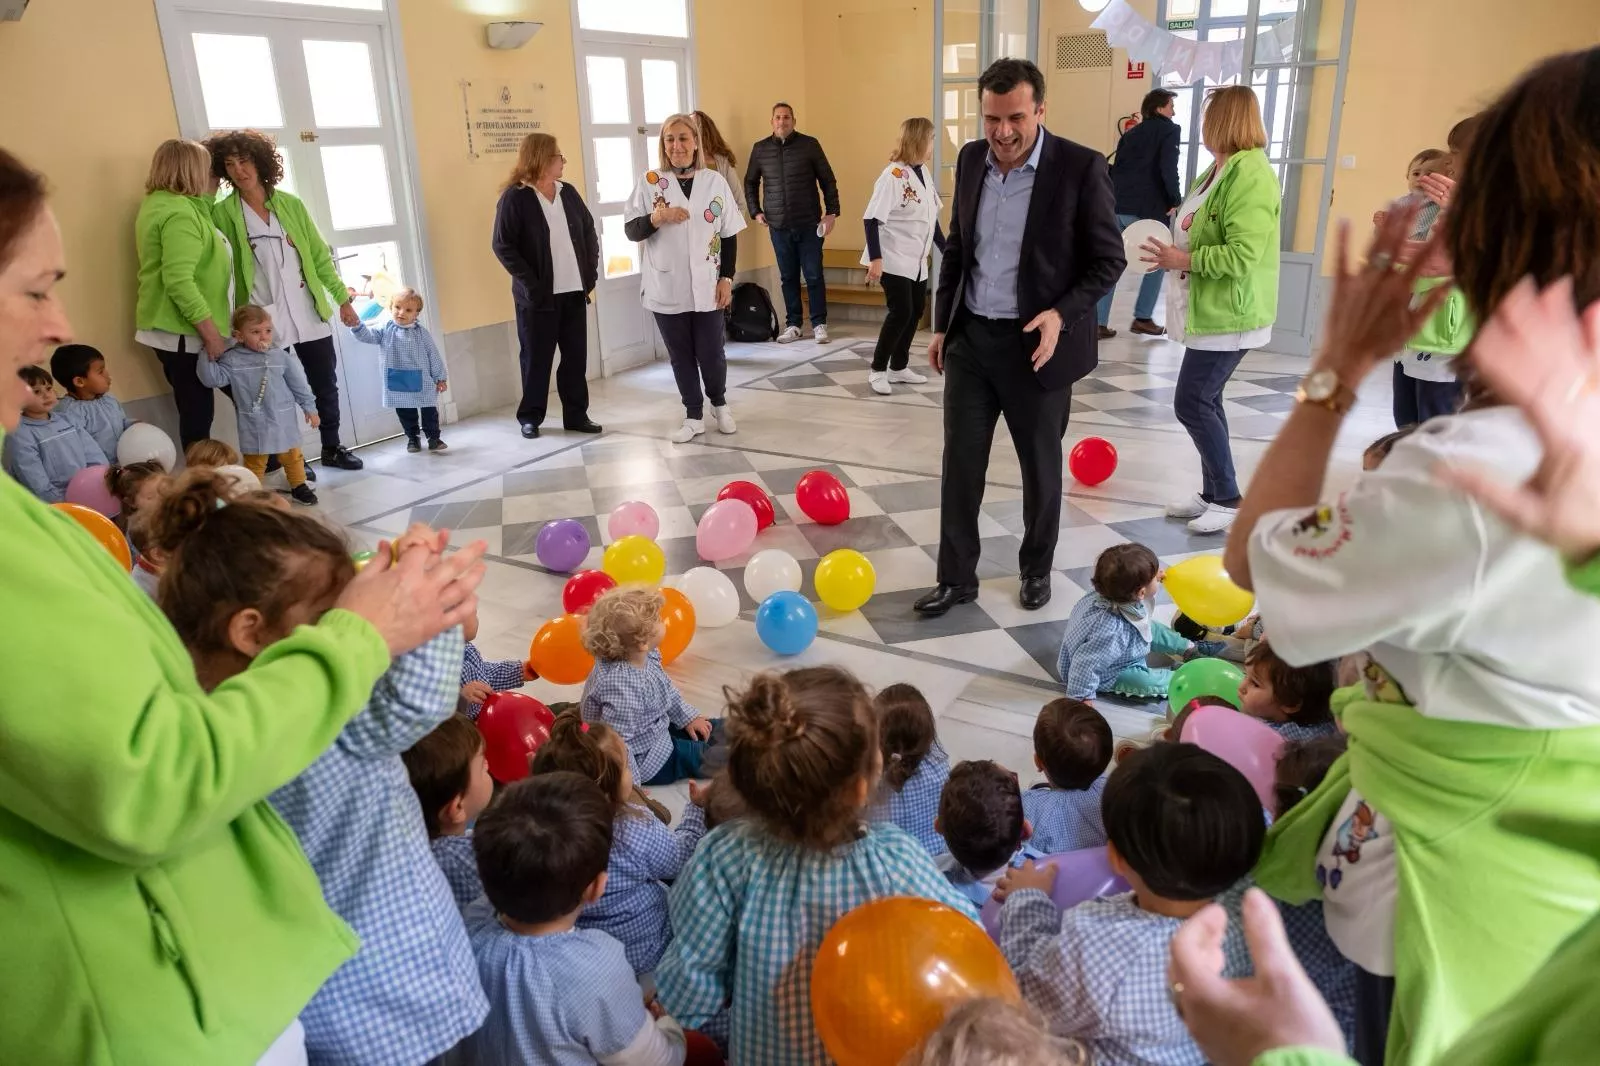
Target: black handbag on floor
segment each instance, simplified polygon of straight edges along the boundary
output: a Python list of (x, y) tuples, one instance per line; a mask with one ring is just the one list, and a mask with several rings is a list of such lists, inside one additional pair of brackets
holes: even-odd
[(779, 320), (769, 294), (762, 286), (753, 282), (743, 282), (734, 287), (730, 305), (726, 312), (726, 331), (728, 339), (746, 342), (761, 342), (773, 340), (778, 334)]

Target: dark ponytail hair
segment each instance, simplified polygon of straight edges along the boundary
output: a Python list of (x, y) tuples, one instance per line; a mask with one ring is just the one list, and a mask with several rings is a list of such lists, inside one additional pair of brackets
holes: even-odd
[(878, 722), (884, 781), (898, 793), (916, 772), (937, 742), (934, 718), (928, 701), (915, 686), (898, 682), (879, 691), (874, 701)]
[(108, 467), (105, 476), (106, 490), (119, 501), (123, 516), (131, 516), (139, 490), (144, 482), (154, 477), (163, 477), (167, 475), (166, 469), (159, 461), (151, 459), (125, 465), (115, 464)]
[(613, 805), (615, 815), (627, 811), (627, 797), (621, 789), (626, 755), (618, 756), (623, 744), (621, 736), (604, 723), (584, 723), (578, 711), (566, 711), (557, 716), (549, 737), (530, 761), (530, 773), (535, 775), (559, 771), (574, 772), (595, 783)]
[(290, 608), (340, 590), (356, 573), (345, 540), (330, 527), (310, 516), (285, 512), (264, 504), (232, 498), (233, 480), (209, 468), (197, 468), (182, 475), (170, 488), (159, 506), (146, 518), (151, 544), (168, 555), (157, 593), (160, 605), (191, 652), (228, 651), (227, 623), (239, 610), (259, 609), (269, 627), (276, 627)]

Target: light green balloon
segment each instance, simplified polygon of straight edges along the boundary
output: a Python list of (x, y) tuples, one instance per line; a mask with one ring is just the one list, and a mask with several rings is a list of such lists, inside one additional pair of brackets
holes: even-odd
[(1169, 684), (1169, 706), (1174, 714), (1180, 713), (1194, 699), (1202, 697), (1214, 697), (1222, 700), (1237, 710), (1240, 704), (1238, 689), (1244, 678), (1244, 672), (1234, 663), (1219, 658), (1199, 658), (1183, 664), (1174, 671)]

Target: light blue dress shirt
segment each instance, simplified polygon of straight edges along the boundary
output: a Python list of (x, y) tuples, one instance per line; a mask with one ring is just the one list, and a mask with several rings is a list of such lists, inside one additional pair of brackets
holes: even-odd
[(985, 173), (974, 225), (974, 262), (971, 279), (965, 290), (965, 305), (972, 314), (991, 319), (1014, 319), (1019, 317), (1018, 276), (1023, 239), (1033, 188), (1042, 151), (1044, 130), (1039, 129), (1032, 152), (1026, 162), (1006, 174), (1000, 172), (990, 149), (985, 156)]

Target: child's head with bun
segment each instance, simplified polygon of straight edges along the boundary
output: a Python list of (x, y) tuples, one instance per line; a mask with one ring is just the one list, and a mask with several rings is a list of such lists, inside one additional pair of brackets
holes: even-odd
[(597, 599), (585, 617), (582, 638), (585, 648), (600, 661), (619, 661), (643, 655), (658, 644), (665, 631), (660, 615), (665, 602), (663, 594), (658, 589), (633, 586), (610, 589)]
[(178, 477), (148, 517), (150, 543), (168, 556), (158, 590), (158, 601), (193, 656), (202, 682), (209, 688), (244, 670), (259, 652), (300, 625), (315, 623), (333, 604), (355, 572), (346, 543), (338, 532), (314, 518), (231, 496), (232, 482), (203, 466)]
[(776, 836), (822, 852), (855, 839), (859, 832), (861, 811), (870, 796), (880, 768), (876, 715), (865, 687), (842, 668), (824, 666), (758, 674), (741, 694), (724, 690), (728, 703), (729, 778), (754, 818)]
[(595, 782), (612, 803), (616, 814), (626, 813), (633, 786), (626, 749), (620, 734), (603, 723), (584, 723), (576, 710), (564, 712), (557, 716), (549, 737), (530, 760), (530, 772), (535, 775), (560, 771), (573, 772)]

